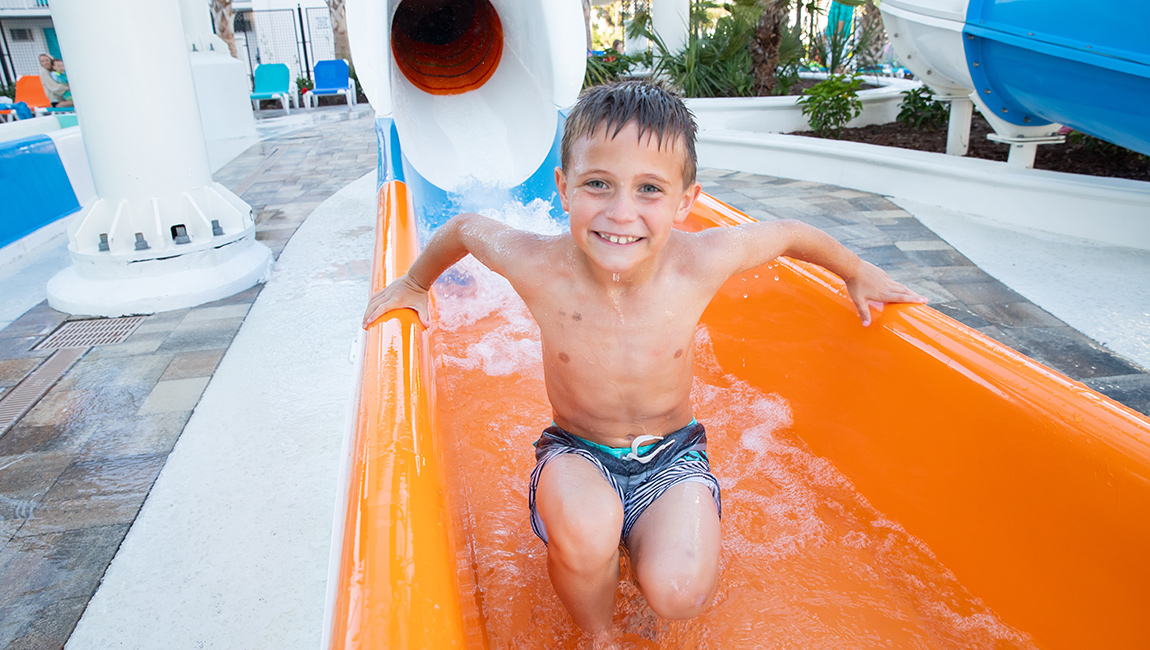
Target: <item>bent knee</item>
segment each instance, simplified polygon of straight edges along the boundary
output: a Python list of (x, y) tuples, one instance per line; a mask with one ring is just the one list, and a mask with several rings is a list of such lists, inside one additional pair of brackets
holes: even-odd
[(549, 538), (548, 548), (553, 557), (569, 568), (593, 570), (617, 560), (623, 519), (622, 506), (617, 503), (605, 503), (592, 508), (568, 509), (545, 521)]
[(717, 575), (702, 573), (680, 573), (651, 578), (641, 583), (642, 591), (651, 609), (662, 618), (677, 620), (694, 618), (707, 609), (717, 589)]

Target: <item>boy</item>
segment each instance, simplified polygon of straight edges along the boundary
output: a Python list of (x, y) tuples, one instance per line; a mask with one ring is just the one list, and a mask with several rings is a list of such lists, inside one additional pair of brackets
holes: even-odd
[[(64, 63), (61, 59), (53, 59), (51, 76), (54, 81), (67, 87), (69, 85), (65, 68)], [(64, 91), (61, 96), (62, 102), (71, 102), (72, 98), (70, 89)]]
[(704, 309), (727, 278), (785, 255), (819, 264), (844, 278), (864, 325), (870, 324), (869, 303), (926, 301), (818, 230), (795, 221), (764, 222), (691, 234), (673, 229), (687, 217), (701, 189), (695, 178), (695, 123), (684, 103), (656, 83), (628, 81), (587, 89), (566, 122), (555, 184), (571, 225), (569, 233), (549, 237), (521, 231), (475, 214), (459, 214), (438, 230), (407, 274), (370, 299), (364, 327), (394, 308), (413, 308), (427, 324), (428, 289), (442, 272), (469, 253), (508, 281), (522, 298), (540, 327), (546, 388), (555, 419), (536, 444), (537, 465), (531, 477), (529, 504), (533, 529), (546, 544), (552, 584), (577, 625), (601, 641), (608, 636), (619, 577), (619, 546), (628, 548), (636, 583), (658, 615), (678, 620), (702, 613), (718, 587), (720, 488), (708, 465), (704, 428), (692, 417), (693, 335)]

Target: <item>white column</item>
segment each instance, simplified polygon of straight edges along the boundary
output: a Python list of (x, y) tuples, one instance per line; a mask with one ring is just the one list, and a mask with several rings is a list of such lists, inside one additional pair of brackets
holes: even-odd
[(62, 52), (68, 65), (70, 85), (96, 191), (96, 199), (84, 206), (69, 225), (69, 249), (74, 263), (51, 280), (48, 286), (49, 303), (56, 309), (79, 314), (116, 315), (177, 309), (225, 297), (250, 287), (270, 273), (271, 251), (254, 240), (255, 229), (250, 206), (212, 179), (177, 0), (54, 0), (51, 9)]
[(690, 0), (652, 0), (652, 24), (653, 30), (663, 41), (669, 51), (673, 53), (683, 49), (688, 40), (689, 30)]
[(934, 95), (933, 99), (949, 103), (948, 135), (946, 153), (955, 156), (965, 156), (969, 149), (969, 142), (974, 103), (968, 94), (958, 93)]

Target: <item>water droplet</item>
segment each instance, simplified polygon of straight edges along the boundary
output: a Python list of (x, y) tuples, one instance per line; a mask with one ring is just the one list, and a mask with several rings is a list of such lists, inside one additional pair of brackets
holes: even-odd
[(620, 280), (620, 274), (618, 273), (613, 273), (613, 274), (612, 278), (614, 282), (619, 282)]
[(776, 274), (774, 277), (774, 281), (776, 281), (776, 282), (780, 280), (780, 277)]
[(743, 298), (747, 298), (749, 297), (747, 293), (744, 293), (743, 296)]

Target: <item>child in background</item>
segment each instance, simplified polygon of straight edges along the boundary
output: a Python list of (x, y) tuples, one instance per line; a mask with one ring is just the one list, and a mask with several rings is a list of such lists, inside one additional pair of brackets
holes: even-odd
[[(64, 62), (60, 59), (53, 59), (51, 75), (54, 81), (65, 86), (69, 85), (65, 69)], [(71, 105), (72, 99), (70, 88), (67, 88), (61, 95), (62, 100), (68, 103), (65, 105)]]

